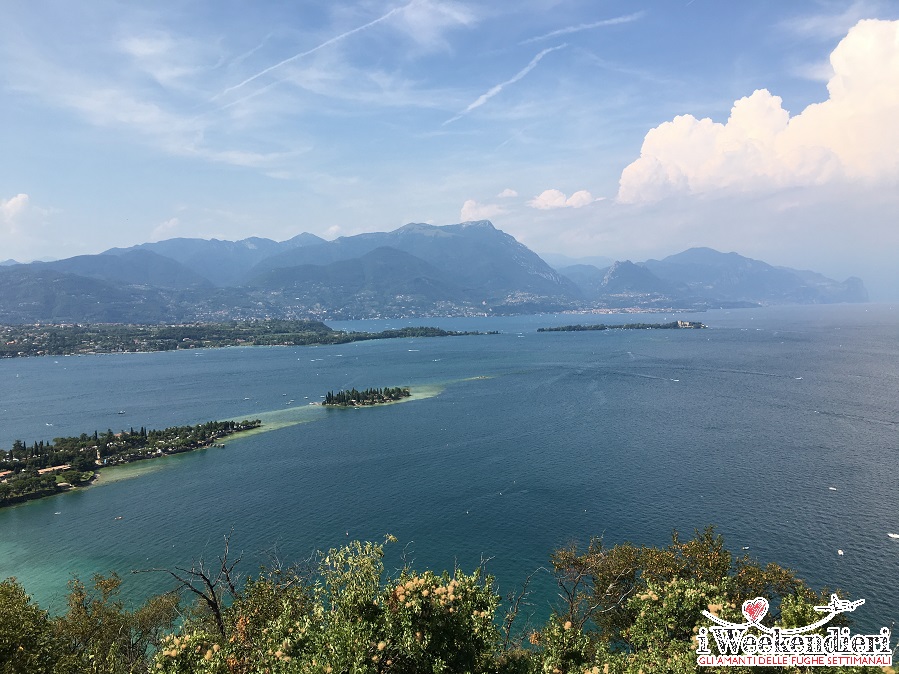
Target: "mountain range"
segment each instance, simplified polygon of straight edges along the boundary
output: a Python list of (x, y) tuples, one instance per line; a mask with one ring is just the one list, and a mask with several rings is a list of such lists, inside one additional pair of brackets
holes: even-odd
[(120, 322), (143, 323), (232, 320), (250, 318), (356, 318), (452, 315), (492, 315), (603, 308), (683, 309), (755, 306), (766, 304), (856, 302), (868, 300), (862, 280), (853, 277), (840, 283), (813, 272), (777, 267), (733, 253), (721, 253), (708, 248), (695, 248), (661, 259), (642, 262), (618, 261), (600, 267), (608, 258), (577, 260), (556, 256), (557, 269), (487, 220), (442, 226), (414, 223), (390, 232), (367, 233), (328, 241), (306, 232), (282, 242), (256, 237), (235, 241), (178, 238), (55, 261), (20, 264), (10, 260), (0, 266), (0, 323), (49, 322)]

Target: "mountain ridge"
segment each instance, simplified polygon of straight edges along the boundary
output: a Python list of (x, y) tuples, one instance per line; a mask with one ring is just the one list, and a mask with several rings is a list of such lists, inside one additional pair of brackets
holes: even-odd
[(779, 267), (734, 253), (722, 253), (710, 248), (692, 248), (656, 261), (616, 261), (604, 268), (582, 263), (555, 269), (527, 247), (486, 219), (442, 226), (413, 222), (389, 232), (370, 232), (328, 241), (306, 232), (281, 242), (254, 236), (237, 241), (176, 238), (54, 261), (0, 266), (0, 322), (59, 322), (63, 321), (150, 322), (217, 321), (250, 318), (348, 318), (527, 313), (604, 309), (701, 311), (707, 308), (757, 306), (768, 304), (850, 302), (868, 301), (863, 282), (854, 277), (839, 283), (816, 272)]

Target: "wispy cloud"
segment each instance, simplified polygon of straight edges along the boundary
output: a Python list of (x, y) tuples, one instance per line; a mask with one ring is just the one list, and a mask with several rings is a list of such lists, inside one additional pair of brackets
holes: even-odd
[(315, 53), (325, 48), (341, 41), (349, 37), (386, 21), (395, 15), (415, 5), (419, 0), (413, 0), (409, 3), (393, 9), (379, 17), (365, 24), (344, 32), (321, 43), (310, 49), (283, 60), (258, 72), (239, 83), (225, 89), (212, 100), (217, 99), (231, 92), (241, 88), (265, 75), (293, 62)]
[(839, 13), (826, 13), (794, 17), (781, 22), (780, 27), (793, 34), (802, 37), (824, 40), (828, 40), (844, 36), (852, 26), (862, 19), (875, 17), (879, 15), (880, 3), (867, 0), (857, 0)]
[(530, 73), (547, 54), (565, 48), (568, 44), (563, 44), (557, 46), (545, 49), (540, 52), (530, 61), (528, 65), (511, 78), (496, 85), (480, 96), (470, 104), (461, 112), (444, 122), (444, 126), (456, 121), (469, 113), (485, 104), (486, 102), (498, 94), (507, 86), (517, 82)]
[(631, 14), (589, 23), (574, 25), (558, 29), (542, 35), (529, 38), (519, 43), (523, 45), (554, 38), (559, 36), (571, 34), (602, 27), (624, 24), (640, 20), (647, 14), (644, 10)]

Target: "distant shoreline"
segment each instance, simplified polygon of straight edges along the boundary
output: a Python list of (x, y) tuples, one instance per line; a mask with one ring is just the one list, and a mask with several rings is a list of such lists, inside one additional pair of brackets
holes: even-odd
[(709, 327), (700, 322), (690, 321), (682, 321), (678, 320), (667, 323), (637, 323), (613, 325), (600, 324), (588, 325), (572, 325), (553, 327), (538, 328), (536, 332), (566, 332), (589, 331), (618, 330), (683, 329), (704, 329)]
[(289, 321), (279, 320), (220, 323), (196, 323), (176, 325), (98, 324), (26, 325), (0, 325), (0, 358), (138, 353), (244, 346), (312, 346), (335, 345), (362, 341), (403, 338), (466, 336), (496, 334), (492, 332), (456, 331), (424, 326), (384, 330), (377, 332), (345, 332), (332, 329), (321, 321), (309, 320)]

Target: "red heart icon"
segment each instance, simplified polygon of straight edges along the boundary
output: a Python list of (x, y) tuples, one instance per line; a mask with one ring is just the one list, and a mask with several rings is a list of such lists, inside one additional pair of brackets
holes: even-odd
[(742, 606), (742, 613), (748, 618), (751, 623), (757, 624), (768, 611), (769, 604), (765, 598), (757, 597), (755, 599), (745, 601)]

